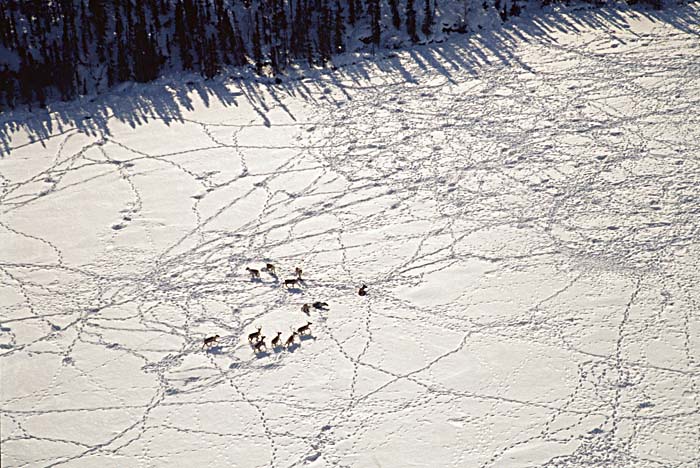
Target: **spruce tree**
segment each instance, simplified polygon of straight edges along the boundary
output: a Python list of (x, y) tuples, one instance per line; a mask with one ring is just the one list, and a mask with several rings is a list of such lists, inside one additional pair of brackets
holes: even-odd
[(398, 0), (388, 0), (388, 1), (392, 15), (392, 22), (395, 29), (400, 30), (401, 24), (401, 20), (398, 8)]
[(128, 81), (131, 77), (131, 72), (127, 56), (126, 49), (124, 42), (118, 40), (117, 51), (117, 81), (120, 82)]
[(319, 9), (318, 14), (319, 18), (317, 30), (318, 36), (318, 41), (319, 55), (320, 53), (322, 63), (327, 62), (331, 57), (332, 50), (331, 39), (331, 30), (330, 11), (328, 5), (328, 0), (321, 0), (319, 3)]
[(512, 2), (510, 10), (510, 16), (519, 16), (521, 12), (521, 8), (518, 3), (518, 0), (512, 0)]
[(261, 40), (260, 33), (260, 15), (256, 11), (255, 20), (253, 33), (252, 40), (252, 44), (253, 50), (252, 50), (256, 71), (258, 74), (262, 74), (263, 63), (262, 52)]
[(349, 6), (348, 11), (348, 21), (350, 25), (354, 25), (356, 21), (357, 18), (356, 13), (355, 2), (354, 0), (350, 0), (348, 3)]
[(188, 25), (187, 25), (185, 17), (185, 7), (182, 0), (178, 0), (175, 9), (175, 35), (177, 47), (179, 51), (182, 62), (182, 66), (184, 70), (191, 70), (193, 67), (193, 59), (191, 53), (189, 40), (187, 30)]
[(206, 40), (206, 56), (203, 65), (203, 74), (205, 78), (210, 79), (214, 77), (219, 71), (219, 59), (216, 46), (216, 43), (213, 37)]
[[(354, 1), (356, 14), (358, 18), (363, 14), (363, 9), (362, 0), (349, 0), (352, 2)], [(373, 0), (367, 0), (369, 2)]]
[(407, 0), (406, 13), (406, 31), (410, 38), (413, 43), (416, 43), (418, 40), (416, 29), (416, 12), (414, 6), (414, 0)]
[(225, 62), (228, 62), (228, 56), (234, 54), (235, 40), (233, 26), (227, 12), (222, 6), (217, 9), (217, 26), (218, 44), (223, 56)]
[(233, 47), (234, 57), (234, 65), (242, 65), (246, 63), (247, 51), (245, 47), (245, 43), (242, 37), (238, 23), (235, 13), (232, 12), (233, 27), (234, 41)]
[(380, 43), (381, 35), (381, 27), (380, 23), (381, 17), (380, 0), (368, 0), (367, 4), (368, 13), (370, 17), (371, 27), (371, 38), (373, 43), (377, 45)]
[(499, 14), (501, 18), (501, 20), (505, 22), (506, 21), (508, 17), (507, 10), (507, 5), (506, 0), (504, 0), (503, 6), (502, 10), (499, 11)]
[(116, 83), (117, 75), (117, 69), (113, 52), (111, 47), (107, 55), (107, 83), (108, 87), (112, 86)]
[(104, 3), (104, 0), (89, 0), (88, 5), (88, 10), (90, 13), (92, 21), (91, 22), (95, 30), (96, 44), (97, 46), (98, 60), (105, 61), (106, 57), (105, 45), (107, 26), (107, 16)]
[(340, 0), (336, 0), (335, 8), (334, 37), (334, 53), (342, 53), (344, 50), (344, 34), (345, 30), (343, 12), (342, 6)]
[(428, 38), (432, 32), (432, 25), (433, 21), (431, 8), (430, 4), (430, 0), (425, 0), (424, 12), (424, 16), (421, 30), (425, 37)]
[(5, 89), (4, 104), (9, 108), (13, 108), (15, 104), (15, 78), (7, 65), (4, 65), (3, 69), (0, 73), (0, 89)]

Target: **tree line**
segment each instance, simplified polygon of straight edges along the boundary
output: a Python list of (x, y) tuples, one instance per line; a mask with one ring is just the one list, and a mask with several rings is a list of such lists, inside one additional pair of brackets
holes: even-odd
[[(398, 34), (415, 43), (428, 38), (435, 30), (436, 0), (51, 0), (1, 0), (0, 9), (0, 109), (36, 103), (43, 107), (48, 99), (70, 100), (78, 96), (106, 89), (124, 81), (149, 82), (167, 70), (197, 71), (207, 78), (215, 76), (224, 65), (250, 65), (259, 73), (279, 73), (292, 62), (302, 60), (312, 65), (323, 66), (335, 55), (358, 43), (368, 48), (381, 45), (383, 34)], [(439, 0), (477, 5), (485, 10), (494, 9), (503, 20), (520, 13), (520, 0)]]

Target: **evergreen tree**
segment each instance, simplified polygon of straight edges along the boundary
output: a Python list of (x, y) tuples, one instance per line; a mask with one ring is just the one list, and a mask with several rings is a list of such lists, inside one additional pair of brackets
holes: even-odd
[(257, 74), (262, 74), (263, 63), (262, 52), (261, 40), (260, 33), (260, 17), (259, 13), (256, 13), (253, 34), (252, 38), (253, 58)]
[(350, 25), (354, 25), (357, 19), (356, 11), (355, 6), (355, 2), (354, 0), (350, 0), (348, 3), (348, 21)]
[(88, 5), (88, 10), (91, 16), (91, 22), (94, 27), (97, 47), (96, 48), (98, 55), (98, 60), (103, 61), (105, 60), (105, 46), (107, 26), (107, 16), (104, 3), (104, 0), (89, 0)]
[(328, 0), (321, 0), (318, 4), (318, 12), (319, 20), (317, 25), (318, 41), (319, 54), (320, 54), (322, 63), (327, 62), (331, 57), (332, 50), (331, 41), (331, 29), (330, 12), (328, 6)]
[(153, 43), (147, 30), (147, 26), (145, 20), (145, 14), (142, 2), (137, 2), (136, 9), (137, 22), (134, 26), (133, 35), (133, 41), (130, 54), (133, 58), (134, 67), (133, 71), (135, 80), (139, 82), (146, 82), (152, 80), (157, 76), (157, 72), (154, 68), (154, 58), (155, 52)]
[(116, 65), (114, 57), (110, 47), (108, 54), (107, 63), (107, 82), (108, 88), (116, 84), (117, 75), (116, 70)]
[(75, 94), (75, 84), (73, 80), (77, 73), (75, 66), (75, 62), (73, 58), (74, 52), (70, 50), (66, 43), (63, 43), (63, 46), (59, 56), (58, 50), (56, 50), (55, 68), (56, 74), (56, 83), (62, 100), (67, 100), (73, 98)]
[(381, 27), (380, 23), (381, 17), (380, 0), (368, 0), (367, 3), (368, 14), (370, 18), (371, 28), (371, 39), (373, 43), (378, 45), (380, 43), (381, 35)]
[(430, 0), (425, 0), (424, 15), (421, 31), (427, 39), (431, 35), (432, 31), (432, 26), (433, 20), (431, 8), (430, 4)]
[(276, 58), (277, 63), (284, 65), (287, 63), (287, 51), (289, 50), (288, 29), (288, 23), (284, 0), (273, 0), (273, 18), (272, 25), (273, 35), (274, 55)]
[(203, 75), (208, 79), (213, 78), (219, 71), (219, 59), (216, 46), (216, 43), (213, 37), (206, 40), (206, 51), (207, 51), (203, 66)]
[(336, 0), (335, 9), (334, 36), (334, 53), (340, 53), (344, 52), (344, 31), (345, 33), (344, 21), (342, 5), (341, 6), (340, 0)]
[(81, 35), (81, 52), (84, 59), (86, 62), (89, 58), (90, 53), (89, 49), (88, 44), (90, 40), (89, 36), (90, 26), (86, 15), (81, 15), (81, 29), (80, 27)]
[(217, 0), (217, 8), (216, 6), (218, 44), (223, 56), (224, 62), (229, 64), (228, 56), (234, 54), (235, 42), (235, 36), (233, 26), (227, 11), (224, 9), (222, 0)]
[(182, 62), (182, 66), (184, 70), (191, 70), (193, 67), (193, 58), (191, 54), (189, 39), (187, 31), (188, 26), (185, 17), (185, 7), (182, 0), (178, 0), (175, 9), (175, 35), (177, 47), (179, 51)]
[(507, 12), (507, 7), (506, 0), (504, 0), (503, 6), (502, 10), (499, 11), (499, 14), (502, 21), (504, 22), (506, 21), (508, 17)]
[(414, 6), (414, 0), (407, 0), (406, 13), (406, 31), (410, 38), (415, 44), (418, 40), (416, 28), (416, 12)]
[[(15, 85), (16, 80), (13, 72), (12, 73), (7, 65), (4, 65), (2, 71), (0, 71), (0, 89), (5, 90), (4, 100), (4, 104), (9, 108), (13, 108), (15, 104), (15, 92), (16, 94)], [(2, 107), (3, 101), (0, 100), (0, 109), (4, 108)]]
[[(0, 44), (7, 48), (10, 48), (11, 40), (11, 33), (12, 23), (5, 10), (5, 5), (0, 2)], [(9, 69), (5, 64), (5, 68)], [(9, 70), (8, 72), (8, 78), (9, 76)], [(9, 80), (9, 78), (6, 79)]]
[(292, 34), (290, 46), (290, 50), (293, 56), (298, 57), (302, 57), (308, 54), (308, 36), (310, 28), (310, 15), (307, 8), (307, 4), (302, 0), (296, 0), (296, 6), (292, 26)]
[(127, 81), (131, 79), (131, 72), (129, 62), (127, 58), (126, 47), (122, 41), (118, 41), (117, 58), (117, 81), (122, 82)]
[(519, 16), (521, 12), (521, 8), (518, 3), (518, 0), (512, 0), (512, 2), (510, 10), (510, 16)]
[(246, 61), (247, 52), (245, 47), (245, 43), (242, 37), (238, 23), (237, 19), (234, 12), (233, 17), (233, 32), (234, 36), (233, 55), (234, 65), (243, 65)]
[(398, 8), (398, 0), (388, 0), (392, 16), (392, 22), (395, 29), (400, 30), (401, 24), (401, 20)]
[(32, 55), (26, 52), (26, 47), (22, 44), (19, 52), (21, 57), (18, 74), (18, 79), (20, 86), (20, 95), (23, 103), (29, 105), (31, 110), (31, 105), (33, 101), (35, 88), (33, 74), (33, 60)]
[[(350, 2), (354, 2), (355, 11), (358, 18), (363, 14), (363, 7), (362, 0), (350, 0)], [(367, 0), (368, 2), (373, 0)]]

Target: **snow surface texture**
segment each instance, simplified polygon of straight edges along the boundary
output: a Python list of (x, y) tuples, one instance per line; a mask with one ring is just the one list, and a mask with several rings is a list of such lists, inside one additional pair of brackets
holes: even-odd
[[(497, 56), (477, 38), (411, 50), (373, 65), (365, 63), (299, 82), (296, 94), (277, 100), (261, 89), (256, 102), (241, 91), (235, 106), (195, 96), (176, 122), (154, 117), (137, 125), (107, 118), (108, 134), (89, 134), (65, 126), (39, 144), (20, 131), (7, 140), (13, 149), (0, 162), (1, 438), (2, 466), (438, 467), (697, 467), (700, 462), (699, 308), (700, 124), (700, 10), (693, 6), (666, 13), (599, 13), (596, 29), (578, 23), (577, 12), (567, 13), (567, 32), (531, 35), (533, 24), (524, 20), (512, 26), (508, 56)], [(260, 324), (268, 340), (308, 321), (300, 305), (319, 300), (329, 302), (330, 311), (310, 310), (311, 332), (291, 349), (253, 353), (246, 336)], [(259, 282), (249, 279), (245, 266), (262, 267), (267, 260), (276, 264), (280, 281), (263, 271)], [(307, 282), (289, 290), (280, 285), (301, 266)], [(202, 351), (204, 337), (221, 334), (216, 346)], [(368, 296), (357, 296), (356, 287), (368, 284)]]

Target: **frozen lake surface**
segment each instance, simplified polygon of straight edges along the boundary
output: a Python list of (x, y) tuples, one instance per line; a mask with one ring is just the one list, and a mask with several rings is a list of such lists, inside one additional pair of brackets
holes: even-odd
[[(441, 467), (697, 467), (700, 462), (700, 145), (700, 7), (661, 12), (561, 11), (550, 18), (528, 19), (483, 36), (465, 36), (341, 68), (276, 88), (229, 82), (233, 103), (182, 86), (171, 92), (188, 96), (176, 115), (125, 119), (126, 112), (106, 117), (101, 131), (87, 132), (57, 120), (41, 143), (21, 125), (6, 141), (8, 151), (0, 160), (0, 421), (2, 466)], [(283, 340), (309, 320), (312, 330), (288, 350), (269, 345), (279, 331)], [(246, 337), (261, 325), (268, 350), (254, 354)], [(253, 281), (244, 268), (262, 268), (268, 261), (276, 265), (278, 278), (264, 271)], [(288, 290), (283, 283), (302, 267), (305, 282)], [(301, 304), (325, 300), (330, 310), (301, 312)], [(203, 351), (204, 337), (221, 335), (215, 346)], [(122, 92), (148, 95), (150, 84)], [(369, 285), (366, 297), (355, 292), (362, 283)]]

